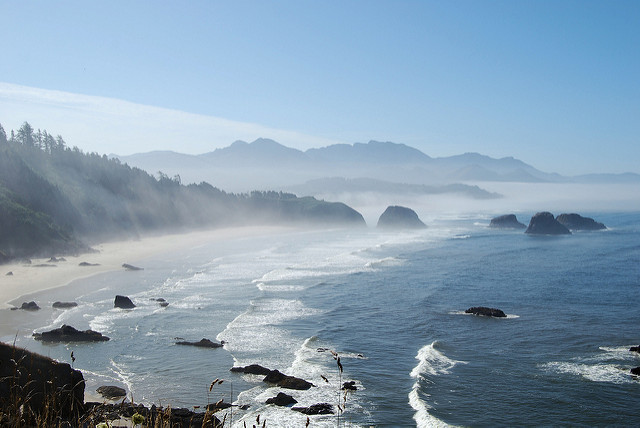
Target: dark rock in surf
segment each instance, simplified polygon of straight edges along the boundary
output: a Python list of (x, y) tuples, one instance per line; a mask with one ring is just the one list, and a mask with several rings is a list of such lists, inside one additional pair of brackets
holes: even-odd
[(415, 211), (409, 208), (398, 206), (388, 206), (384, 212), (380, 217), (377, 224), (377, 228), (390, 229), (419, 229), (427, 227), (419, 218)]
[(571, 234), (571, 232), (563, 225), (557, 221), (551, 213), (547, 212), (538, 212), (531, 219), (528, 227), (524, 233), (535, 235), (562, 235)]
[(210, 412), (214, 413), (218, 411), (232, 407), (232, 404), (220, 400), (219, 402), (209, 404), (206, 406), (206, 410)]
[(95, 263), (84, 262), (84, 261), (79, 263), (79, 266), (84, 267), (92, 267), (99, 266), (99, 264)]
[(636, 376), (640, 376), (640, 367), (634, 367), (636, 368), (632, 368), (630, 372), (631, 372), (631, 374)]
[(20, 309), (21, 310), (35, 311), (40, 309), (40, 308), (36, 303), (35, 301), (30, 301), (32, 302), (23, 302), (21, 306), (18, 308), (12, 308), (12, 310)]
[(219, 343), (217, 343), (205, 338), (204, 338), (197, 342), (192, 342), (184, 341), (176, 342), (177, 345), (182, 345), (198, 347), (207, 348), (218, 348), (223, 347), (224, 343), (225, 342)]
[(138, 267), (125, 263), (121, 266), (126, 269), (124, 270), (132, 271), (136, 271), (143, 270), (143, 268)]
[(53, 309), (54, 308), (59, 309), (66, 309), (76, 307), (79, 305), (75, 302), (63, 302), (57, 301), (52, 304)]
[(571, 230), (602, 230), (607, 228), (603, 223), (597, 222), (593, 219), (588, 217), (584, 217), (578, 214), (572, 213), (570, 214), (561, 214), (556, 217), (556, 220), (567, 228)]
[(630, 348), (629, 351), (640, 353), (640, 346), (634, 346)]
[(54, 256), (47, 261), (50, 263), (52, 263), (63, 262), (67, 260), (63, 257), (58, 258)]
[(5, 276), (13, 276), (13, 272), (12, 271), (8, 271), (10, 272), (7, 272)]
[(503, 318), (507, 316), (502, 310), (494, 308), (482, 307), (472, 307), (464, 311), (466, 312), (464, 313), (471, 314), (482, 316), (494, 317)]
[(344, 382), (342, 388), (343, 390), (356, 391), (357, 389), (356, 384), (355, 386), (355, 381), (347, 381), (349, 382)]
[(80, 331), (69, 325), (64, 325), (61, 327), (50, 331), (39, 333), (34, 333), (33, 336), (35, 340), (46, 342), (98, 342), (111, 340), (106, 336), (105, 336), (98, 332), (91, 330)]
[(292, 405), (297, 403), (297, 399), (296, 401), (292, 396), (282, 392), (279, 392), (276, 397), (274, 397), (267, 399), (265, 403), (268, 404), (273, 404), (279, 406), (287, 406)]
[(260, 375), (264, 376), (270, 374), (271, 370), (265, 367), (261, 366), (257, 364), (253, 364), (248, 366), (242, 367), (233, 367), (229, 370), (232, 372), (236, 372), (248, 374)]
[(332, 405), (328, 403), (320, 403), (307, 407), (293, 407), (292, 410), (308, 415), (334, 414)]
[[(51, 404), (51, 392), (55, 390), (55, 410), (60, 412), (63, 418), (77, 416), (78, 407), (84, 403), (85, 382), (82, 373), (78, 370), (74, 370), (69, 364), (56, 361), (44, 356), (13, 346), (0, 342), (0, 414), (4, 414), (5, 406), (16, 403), (16, 393), (21, 398), (20, 413), (24, 419), (12, 421), (21, 426), (36, 426), (35, 421), (29, 420), (33, 415), (42, 415)], [(1, 426), (14, 426), (4, 417)]]
[(274, 383), (278, 386), (282, 388), (300, 390), (307, 390), (314, 386), (313, 384), (303, 379), (291, 376), (286, 375), (282, 373), (277, 370), (271, 370), (265, 377), (262, 381), (269, 383)]
[(127, 396), (126, 390), (120, 387), (116, 386), (100, 386), (95, 390), (104, 397), (108, 399), (115, 399)]
[(507, 214), (509, 215), (504, 215), (493, 218), (490, 223), (489, 227), (493, 228), (510, 229), (525, 229), (527, 226), (524, 224), (519, 222), (514, 214)]
[(129, 309), (135, 308), (136, 306), (131, 300), (129, 297), (120, 295), (116, 295), (115, 297), (114, 304), (115, 309), (116, 308)]

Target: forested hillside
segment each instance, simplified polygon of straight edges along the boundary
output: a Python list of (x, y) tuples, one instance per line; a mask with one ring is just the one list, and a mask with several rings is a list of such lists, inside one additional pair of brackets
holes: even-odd
[(11, 131), (8, 136), (0, 124), (0, 259), (37, 255), (84, 251), (92, 242), (120, 238), (158, 231), (177, 231), (205, 227), (282, 222), (304, 222), (338, 224), (365, 224), (362, 215), (343, 204), (320, 201), (313, 198), (299, 198), (294, 195), (280, 192), (254, 192), (247, 194), (231, 194), (218, 189), (207, 183), (182, 185), (179, 176), (169, 177), (161, 172), (155, 177), (142, 170), (96, 153), (84, 153), (76, 147), (70, 148), (61, 136), (54, 137), (46, 131), (34, 130), (26, 121), (17, 132)]

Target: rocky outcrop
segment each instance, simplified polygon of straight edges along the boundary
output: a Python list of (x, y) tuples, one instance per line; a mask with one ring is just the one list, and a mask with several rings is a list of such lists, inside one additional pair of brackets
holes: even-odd
[(193, 342), (183, 341), (176, 342), (177, 345), (182, 345), (198, 347), (207, 348), (218, 348), (223, 347), (224, 343), (224, 342), (220, 343), (217, 343), (205, 338), (204, 338), (197, 342)]
[(79, 305), (75, 302), (63, 302), (57, 301), (52, 304), (53, 309), (54, 308), (59, 309), (66, 309), (76, 307)]
[(83, 261), (79, 263), (79, 266), (84, 267), (92, 267), (99, 266), (99, 264), (95, 263), (91, 263)]
[(233, 367), (229, 370), (232, 372), (246, 373), (247, 374), (261, 375), (266, 376), (271, 370), (265, 367), (261, 366), (257, 364), (253, 364), (248, 366), (243, 367), (237, 366), (239, 367)]
[(640, 376), (640, 367), (634, 367), (636, 368), (632, 368), (630, 372), (631, 372), (631, 374), (636, 376)]
[(418, 229), (427, 227), (419, 218), (415, 211), (409, 208), (398, 206), (388, 206), (384, 212), (380, 217), (377, 224), (377, 228), (390, 229)]
[(69, 325), (63, 325), (62, 327), (45, 332), (33, 334), (34, 339), (46, 342), (97, 342), (110, 340), (109, 337), (105, 336), (98, 332), (91, 330), (80, 331)]
[(265, 377), (262, 381), (269, 383), (274, 383), (278, 386), (282, 388), (300, 390), (307, 390), (314, 386), (313, 384), (303, 379), (291, 376), (286, 375), (282, 373), (277, 370), (271, 370)]
[(570, 214), (561, 214), (556, 217), (556, 220), (567, 228), (571, 230), (602, 230), (607, 228), (603, 223), (597, 222), (593, 219), (588, 217), (584, 217), (578, 214), (572, 213)]
[(35, 301), (31, 301), (29, 302), (23, 302), (21, 306), (12, 308), (10, 309), (14, 310), (19, 309), (23, 310), (34, 311), (41, 309), (40, 308), (36, 303)]
[(277, 370), (271, 370), (259, 365), (255, 364), (244, 367), (233, 367), (229, 371), (249, 374), (264, 375), (263, 382), (272, 383), (282, 388), (301, 390), (307, 390), (314, 386), (313, 384), (303, 379), (286, 375)]
[(195, 412), (187, 408), (157, 407), (154, 405), (149, 408), (141, 404), (123, 403), (114, 404), (106, 403), (90, 402), (85, 404), (85, 413), (95, 415), (115, 415), (116, 420), (119, 417), (129, 419), (136, 413), (144, 417), (145, 422), (141, 425), (150, 427), (159, 426), (188, 427), (199, 427), (203, 426), (210, 427), (222, 427), (223, 423), (217, 418), (209, 413), (201, 412)]
[(19, 426), (35, 426), (35, 421), (30, 420), (34, 414), (41, 414), (47, 406), (55, 406), (56, 412), (60, 412), (62, 417), (76, 416), (83, 406), (85, 385), (83, 376), (80, 371), (72, 369), (69, 364), (58, 362), (47, 357), (19, 348), (5, 344), (0, 342), (0, 412), (12, 405), (14, 409), (22, 407), (22, 417), (26, 419)]
[(482, 316), (494, 317), (503, 318), (507, 316), (502, 310), (494, 308), (482, 307), (472, 307), (464, 311), (466, 312), (464, 313), (471, 314)]
[(357, 389), (356, 384), (355, 386), (355, 381), (347, 381), (349, 382), (344, 382), (342, 388), (343, 390), (352, 391), (356, 391)]
[(135, 308), (136, 306), (131, 300), (129, 297), (120, 295), (116, 295), (115, 297), (114, 304), (115, 309), (116, 308), (129, 309)]
[(307, 407), (293, 407), (292, 410), (308, 415), (334, 414), (332, 405), (328, 403), (320, 403)]
[(490, 223), (489, 227), (493, 228), (510, 229), (525, 229), (527, 226), (524, 224), (519, 222), (514, 214), (508, 214), (493, 218)]
[(640, 346), (634, 346), (630, 347), (629, 351), (634, 352), (640, 353)]
[(297, 403), (297, 399), (296, 401), (292, 396), (282, 392), (279, 392), (276, 397), (273, 397), (266, 400), (266, 404), (273, 404), (279, 406), (288, 406)]
[(138, 267), (125, 263), (121, 265), (125, 270), (132, 271), (136, 271), (143, 270), (143, 268)]
[(99, 394), (108, 399), (116, 399), (127, 396), (126, 390), (120, 387), (116, 386), (99, 386), (96, 390)]
[(571, 234), (571, 232), (563, 225), (557, 221), (551, 213), (547, 212), (538, 212), (531, 219), (528, 227), (524, 233), (535, 235), (562, 235)]

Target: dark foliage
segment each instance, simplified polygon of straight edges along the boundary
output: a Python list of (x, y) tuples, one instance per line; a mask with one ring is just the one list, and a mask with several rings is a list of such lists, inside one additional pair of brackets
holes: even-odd
[(299, 198), (294, 195), (280, 192), (255, 192), (241, 195), (229, 194), (206, 183), (182, 185), (179, 175), (172, 178), (161, 172), (155, 177), (144, 171), (96, 153), (84, 153), (76, 147), (69, 148), (61, 136), (55, 138), (46, 131), (34, 130), (26, 121), (17, 132), (11, 131), (9, 139), (0, 124), (0, 252), (7, 257), (17, 257), (79, 252), (87, 249), (86, 243), (139, 235), (149, 232), (166, 231), (177, 232), (196, 228), (265, 223), (280, 221), (340, 224), (365, 224), (362, 216), (344, 204), (319, 201), (313, 198)]

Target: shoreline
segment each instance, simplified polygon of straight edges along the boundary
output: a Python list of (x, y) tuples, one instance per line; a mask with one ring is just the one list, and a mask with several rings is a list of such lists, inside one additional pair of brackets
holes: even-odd
[[(14, 263), (0, 265), (0, 310), (7, 310), (21, 304), (25, 297), (51, 290), (68, 286), (75, 281), (104, 273), (122, 270), (124, 262), (133, 265), (146, 258), (168, 252), (202, 245), (213, 242), (279, 233), (292, 228), (281, 226), (245, 226), (228, 228), (212, 229), (175, 234), (143, 237), (139, 239), (100, 243), (92, 247), (98, 251), (94, 253), (90, 252), (76, 256), (63, 256), (64, 261), (51, 262), (47, 259), (32, 259), (32, 264)], [(80, 266), (82, 262), (93, 264), (91, 266)]]

